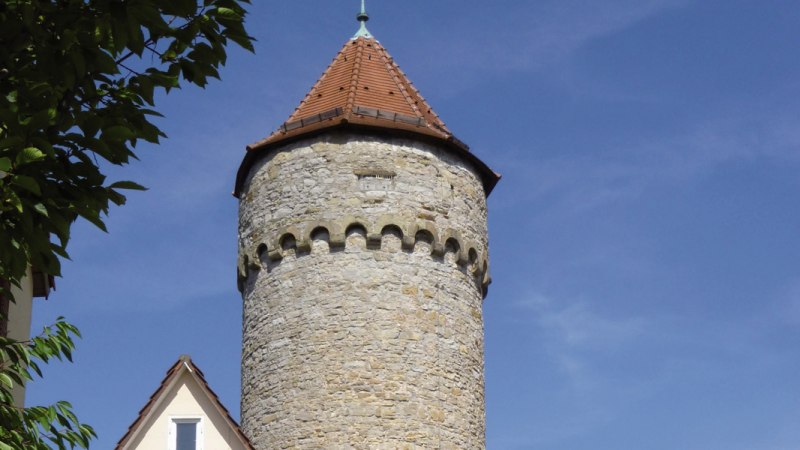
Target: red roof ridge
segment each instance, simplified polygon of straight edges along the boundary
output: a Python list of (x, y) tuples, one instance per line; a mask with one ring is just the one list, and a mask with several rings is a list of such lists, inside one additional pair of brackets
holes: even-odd
[(384, 60), (387, 67), (394, 81), (399, 87), (402, 94), (412, 109), (419, 112), (419, 108), (414, 102), (407, 88), (403, 84), (402, 78), (406, 76), (399, 70), (399, 66), (394, 62), (392, 58), (384, 47), (380, 46), (381, 56)]
[(356, 53), (354, 58), (353, 65), (348, 91), (347, 102), (345, 106), (345, 114), (348, 115), (355, 105), (355, 100), (358, 90), (358, 85), (359, 75), (361, 68), (361, 62), (363, 55), (363, 46), (359, 44), (360, 40), (357, 40), (352, 43), (356, 45)]
[(427, 101), (421, 93), (405, 74), (399, 66), (395, 63), (395, 68), (401, 75), (403, 79), (407, 80), (409, 87), (427, 108), (426, 112), (422, 114), (427, 114), (433, 117), (435, 119), (431, 122), (435, 124), (437, 121), (446, 132), (450, 133), (445, 124), (440, 118), (438, 114), (431, 108)]

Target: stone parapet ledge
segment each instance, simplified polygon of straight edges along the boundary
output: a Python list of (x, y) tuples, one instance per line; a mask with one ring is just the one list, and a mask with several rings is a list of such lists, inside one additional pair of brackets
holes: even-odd
[(362, 233), (366, 241), (366, 248), (375, 251), (387, 251), (382, 247), (383, 237), (389, 234), (397, 234), (401, 241), (401, 250), (412, 253), (419, 242), (428, 244), (431, 257), (445, 263), (449, 262), (457, 265), (472, 277), (485, 297), (491, 282), (487, 248), (477, 243), (463, 238), (458, 231), (450, 228), (439, 230), (434, 223), (422, 220), (412, 221), (393, 215), (387, 215), (374, 220), (363, 217), (347, 216), (335, 221), (305, 221), (285, 226), (276, 233), (266, 236), (260, 241), (251, 243), (249, 248), (239, 248), (237, 279), (240, 293), (251, 271), (269, 270), (272, 264), (279, 263), (288, 253), (299, 257), (313, 255), (313, 241), (318, 240), (325, 241), (331, 251), (345, 249), (348, 235), (355, 232)]

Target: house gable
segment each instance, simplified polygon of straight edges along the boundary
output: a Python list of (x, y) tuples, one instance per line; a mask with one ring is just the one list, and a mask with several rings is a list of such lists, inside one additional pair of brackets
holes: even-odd
[(202, 444), (197, 447), (206, 450), (228, 449), (233, 450), (251, 450), (252, 447), (228, 412), (208, 385), (202, 373), (193, 363), (189, 357), (184, 355), (171, 367), (163, 381), (140, 412), (137, 418), (116, 446), (116, 450), (140, 450), (169, 449), (174, 438), (175, 423), (188, 420), (198, 423), (197, 438)]

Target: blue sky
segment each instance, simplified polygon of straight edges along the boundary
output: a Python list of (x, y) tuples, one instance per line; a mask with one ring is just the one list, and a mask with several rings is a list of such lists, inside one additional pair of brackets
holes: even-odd
[[(371, 1), (369, 26), (455, 134), (504, 178), (489, 199), (493, 286), (484, 305), (486, 342), (487, 445), (489, 449), (581, 450), (585, 449), (794, 450), (800, 447), (800, 200), (800, 5), (792, 1), (689, 0)], [(234, 50), (220, 81), (203, 90), (189, 87), (161, 99), (162, 127), (170, 137), (160, 146), (139, 146), (141, 161), (113, 173), (114, 179), (135, 179), (151, 189), (131, 196), (129, 205), (112, 211), (107, 235), (82, 223), (75, 227), (71, 255), (54, 296), (35, 305), (35, 329), (63, 314), (84, 332), (73, 364), (52, 364), (28, 392), (30, 404), (68, 399), (101, 436), (94, 448), (112, 448), (180, 353), (190, 353), (226, 405), (238, 417), (241, 302), (235, 283), (237, 202), (230, 194), (245, 145), (264, 137), (284, 121), (356, 27), (357, 1), (306, 0), (289, 2), (254, 2), (247, 27), (258, 39), (256, 55)]]

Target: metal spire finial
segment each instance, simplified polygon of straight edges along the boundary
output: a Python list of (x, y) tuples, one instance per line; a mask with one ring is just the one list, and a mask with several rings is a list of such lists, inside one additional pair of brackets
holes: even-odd
[(352, 38), (356, 39), (360, 37), (369, 38), (373, 38), (373, 37), (366, 27), (366, 23), (369, 19), (365, 6), (365, 0), (361, 0), (361, 12), (357, 15), (357, 19), (360, 23), (360, 27), (356, 34)]

